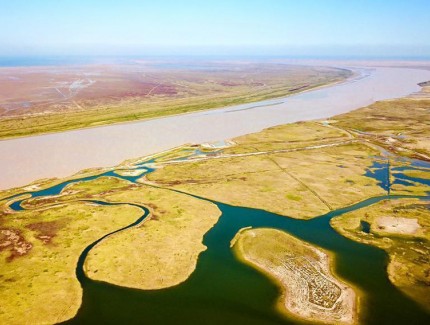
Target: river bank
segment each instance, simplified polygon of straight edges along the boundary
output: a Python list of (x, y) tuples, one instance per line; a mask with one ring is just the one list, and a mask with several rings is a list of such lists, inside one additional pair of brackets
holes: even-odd
[(270, 100), (261, 102), (230, 107), (133, 123), (122, 124), (32, 137), (0, 141), (0, 147), (2, 178), (0, 184), (0, 190), (24, 185), (37, 179), (55, 177), (63, 177), (87, 168), (113, 166), (130, 157), (139, 157), (155, 153), (187, 143), (199, 143), (229, 138), (255, 132), (267, 127), (304, 120), (323, 118), (355, 109), (379, 100), (404, 96), (419, 90), (418, 83), (430, 79), (430, 72), (415, 69), (383, 68), (362, 69), (366, 77), (334, 86), (311, 91), (283, 99)]
[[(85, 273), (86, 258), (105, 249), (110, 252), (111, 238), (129, 237), (131, 229), (140, 237), (147, 235), (152, 227), (131, 228), (135, 223), (113, 231), (114, 235), (110, 236), (109, 230), (115, 227), (105, 228), (106, 233), (94, 242), (82, 237), (90, 245), (81, 253), (76, 269), (77, 279), (70, 274), (67, 280), (76, 285), (78, 279), (83, 289), (81, 309), (77, 310), (80, 298), (77, 294), (73, 299), (73, 309), (66, 300), (57, 301), (58, 294), (50, 288), (49, 295), (31, 306), (35, 313), (40, 307), (45, 311), (47, 298), (54, 299), (56, 308), (67, 309), (67, 314), (51, 314), (58, 320), (69, 318), (77, 312), (76, 316), (69, 322), (76, 323), (115, 320), (128, 321), (132, 323), (150, 322), (173, 323), (178, 321), (191, 322), (210, 318), (215, 324), (227, 319), (252, 324), (297, 323), (297, 319), (286, 318), (273, 310), (280, 293), (275, 283), (237, 260), (230, 246), (231, 239), (244, 227), (270, 227), (284, 230), (301, 239), (335, 254), (333, 271), (341, 279), (358, 287), (366, 293), (358, 316), (361, 323), (372, 324), (390, 323), (394, 320), (410, 320), (411, 312), (417, 320), (426, 320), (429, 316), (387, 281), (386, 266), (386, 255), (379, 249), (348, 240), (331, 228), (329, 223), (332, 218), (384, 200), (403, 198), (385, 195), (368, 199), (347, 207), (338, 209), (310, 220), (298, 220), (261, 210), (230, 206), (219, 202), (210, 201), (223, 213), (215, 226), (209, 230), (203, 238), (203, 245), (208, 248), (198, 257), (194, 255), (195, 270), (183, 284), (159, 290), (144, 291), (120, 287), (122, 279), (114, 285), (104, 282), (95, 281), (88, 277), (98, 273), (91, 272)], [(78, 200), (92, 200), (93, 204), (105, 206), (104, 200), (112, 195), (113, 186), (100, 186), (98, 178), (106, 176), (125, 179), (131, 183), (119, 184), (119, 191), (129, 190), (134, 192), (140, 185), (140, 176), (121, 176), (124, 172), (123, 166), (120, 173), (111, 171), (92, 176), (88, 179), (75, 179), (76, 185), (68, 182), (33, 193), (34, 199), (23, 197), (12, 204), (13, 198), (3, 202), (2, 226), (17, 225), (14, 220), (21, 220), (24, 214), (34, 214), (32, 208), (41, 209), (49, 212), (53, 209), (68, 208), (69, 204)], [(56, 246), (37, 245), (38, 254), (45, 254), (49, 259), (42, 269), (53, 262), (50, 252), (53, 246), (58, 253), (54, 257), (61, 261), (64, 253), (68, 254), (68, 250), (62, 251), (64, 237), (55, 238)], [(147, 255), (124, 259), (119, 253), (123, 264), (131, 270), (141, 267), (140, 274), (145, 275), (145, 268), (151, 265), (142, 261)], [(30, 280), (39, 285), (32, 290), (45, 290), (33, 275), (28, 274), (10, 283), (9, 287), (14, 288)], [(142, 169), (156, 164), (157, 158), (166, 163), (161, 156), (137, 162), (128, 168)], [(117, 195), (114, 200), (121, 204), (133, 206), (131, 195)], [(28, 228), (23, 224), (25, 239), (32, 243), (38, 240), (31, 231), (34, 227)], [(32, 262), (24, 256), (9, 264), (9, 268), (22, 261)], [(384, 182), (385, 173), (373, 173), (378, 182)], [(12, 300), (9, 308), (23, 310), (21, 305)], [(105, 269), (105, 277), (98, 280), (111, 281), (109, 269)], [(6, 308), (3, 316), (17, 315)], [(20, 313), (21, 317), (31, 317), (31, 313)], [(159, 252), (164, 245), (151, 247)], [(93, 261), (93, 272), (100, 264)], [(194, 215), (193, 220), (201, 220), (201, 215)], [(175, 195), (190, 195), (174, 191)], [(155, 218), (147, 222), (160, 223)], [(151, 202), (152, 198), (149, 194), (145, 199)], [(191, 159), (187, 154), (184, 149), (185, 159)], [(210, 158), (212, 150), (205, 153)], [(157, 218), (167, 218), (160, 213)], [(113, 267), (110, 262), (105, 267)], [(55, 218), (62, 216), (57, 212)], [(66, 214), (66, 220), (72, 217)], [(197, 155), (203, 154), (197, 150)], [(33, 294), (32, 298), (40, 296)], [(151, 245), (152, 240), (146, 244)], [(65, 305), (58, 303), (64, 301)]]

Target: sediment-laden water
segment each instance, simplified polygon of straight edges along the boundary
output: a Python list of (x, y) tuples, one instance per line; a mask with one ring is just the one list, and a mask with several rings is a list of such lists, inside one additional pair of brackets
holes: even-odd
[(403, 97), (420, 90), (419, 83), (430, 79), (430, 71), (401, 68), (351, 68), (362, 75), (343, 83), (287, 97), (205, 111), (150, 120), (85, 129), (0, 141), (0, 168), (2, 172), (1, 189), (24, 185), (36, 179), (67, 176), (80, 170), (93, 167), (114, 166), (126, 159), (153, 154), (187, 143), (199, 143), (227, 139), (259, 131), (272, 126), (300, 121), (325, 118), (365, 106), (379, 100)]

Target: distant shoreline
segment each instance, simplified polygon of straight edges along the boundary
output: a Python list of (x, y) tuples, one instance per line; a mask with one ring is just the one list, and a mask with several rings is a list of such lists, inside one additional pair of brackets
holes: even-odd
[(346, 56), (315, 56), (305, 55), (299, 56), (269, 55), (201, 55), (183, 54), (185, 55), (34, 55), (16, 56), (6, 55), (0, 56), (0, 68), (7, 67), (29, 67), (36, 66), (40, 67), (47, 66), (76, 65), (99, 64), (97, 63), (107, 64), (111, 64), (115, 63), (132, 64), (134, 60), (153, 60), (157, 59), (170, 60), (173, 62), (193, 60), (193, 63), (214, 60), (248, 60), (252, 61), (281, 60), (300, 63), (312, 61), (317, 62), (352, 62), (355, 64), (359, 62), (389, 62), (396, 63), (409, 62), (411, 63), (424, 62), (430, 63), (430, 56), (356, 56), (352, 55)]

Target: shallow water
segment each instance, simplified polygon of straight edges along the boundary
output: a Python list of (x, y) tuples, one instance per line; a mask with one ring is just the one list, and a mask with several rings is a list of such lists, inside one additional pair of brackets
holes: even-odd
[(370, 232), (371, 227), (369, 223), (365, 221), (360, 221), (361, 232), (362, 230), (365, 233), (369, 234)]
[(221, 140), (259, 131), (264, 128), (297, 121), (324, 118), (365, 106), (379, 100), (404, 96), (419, 90), (417, 83), (430, 80), (430, 71), (400, 68), (382, 68), (362, 69), (356, 68), (363, 73), (360, 77), (335, 86), (327, 87), (284, 98), (265, 101), (151, 120), (100, 127), (39, 136), (0, 141), (0, 166), (1, 172), (0, 189), (21, 186), (40, 178), (63, 177), (87, 168), (113, 166), (127, 159), (152, 154), (187, 143), (198, 143)]
[(381, 157), (378, 157), (378, 159), (374, 160), (372, 164), (367, 170), (365, 174), (365, 176), (373, 178), (377, 180), (380, 187), (386, 191), (389, 196), (391, 190), (390, 175), (390, 167), (389, 160), (385, 158)]

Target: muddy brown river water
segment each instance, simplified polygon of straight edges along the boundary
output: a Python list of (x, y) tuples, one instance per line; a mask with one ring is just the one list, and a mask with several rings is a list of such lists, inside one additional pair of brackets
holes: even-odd
[(325, 118), (370, 104), (378, 100), (401, 97), (420, 90), (418, 83), (430, 79), (430, 71), (402, 68), (354, 68), (359, 76), (337, 85), (330, 86), (288, 97), (212, 110), (143, 121), (22, 138), (0, 141), (0, 167), (2, 171), (0, 178), (0, 190), (24, 185), (37, 179), (51, 177), (63, 177), (87, 168), (113, 166), (126, 159), (152, 154), (186, 143), (198, 143), (230, 138), (258, 131), (267, 127), (304, 120)]

